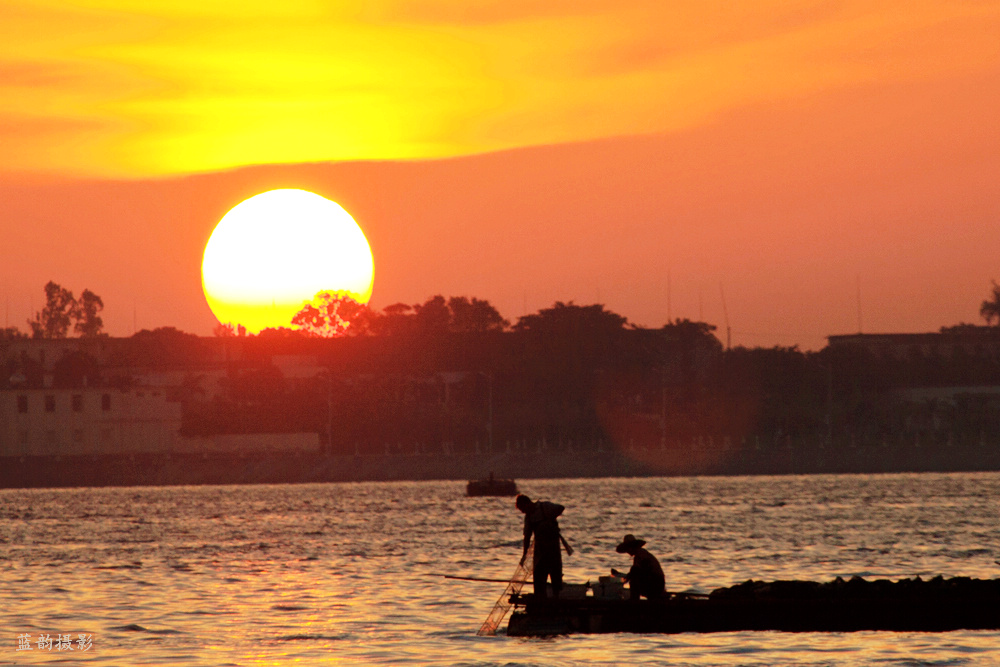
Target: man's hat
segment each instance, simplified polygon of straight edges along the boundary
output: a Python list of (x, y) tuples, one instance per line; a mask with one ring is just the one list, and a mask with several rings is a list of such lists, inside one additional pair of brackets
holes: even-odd
[(636, 539), (634, 535), (628, 534), (624, 536), (622, 543), (621, 542), (616, 548), (616, 552), (621, 553), (626, 553), (629, 549), (642, 547), (646, 544), (645, 540)]

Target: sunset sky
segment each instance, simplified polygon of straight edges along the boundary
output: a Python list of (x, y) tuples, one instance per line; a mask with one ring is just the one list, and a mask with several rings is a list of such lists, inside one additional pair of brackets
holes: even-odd
[(420, 302), (438, 293), (488, 298), (510, 320), (560, 301), (603, 304), (640, 325), (657, 327), (679, 316), (731, 327), (733, 345), (822, 347), (831, 333), (928, 331), (963, 321), (979, 322), (978, 310), (1000, 268), (1000, 3), (971, 1), (568, 1), (385, 0), (372, 2), (159, 0), (0, 1), (0, 296), (5, 325), (27, 330), (26, 320), (42, 306), (44, 282), (52, 279), (78, 294), (86, 287), (104, 297), (106, 329), (114, 336), (165, 325), (208, 336), (216, 323), (201, 291), (200, 262), (209, 234), (228, 209), (253, 194), (282, 187), (308, 189), (344, 205), (368, 236), (376, 265), (372, 306)]

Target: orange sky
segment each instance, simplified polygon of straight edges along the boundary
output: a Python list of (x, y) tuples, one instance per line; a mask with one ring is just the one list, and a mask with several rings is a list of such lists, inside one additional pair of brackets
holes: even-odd
[(172, 0), (0, 1), (0, 297), (6, 324), (21, 327), (42, 301), (42, 285), (51, 278), (78, 293), (87, 286), (105, 298), (105, 320), (112, 335), (166, 324), (207, 335), (215, 324), (200, 290), (200, 255), (215, 222), (240, 199), (277, 186), (309, 188), (345, 205), (369, 236), (377, 265), (373, 305), (421, 301), (435, 293), (487, 297), (511, 320), (560, 300), (601, 302), (640, 325), (660, 326), (669, 314), (724, 324), (719, 285), (725, 292), (734, 344), (822, 346), (826, 335), (858, 330), (858, 286), (864, 331), (923, 331), (978, 318), (978, 305), (1000, 274), (996, 253), (1000, 232), (1000, 3), (986, 2), (587, 1), (481, 2), (445, 0), (332, 3), (305, 0), (229, 2)]

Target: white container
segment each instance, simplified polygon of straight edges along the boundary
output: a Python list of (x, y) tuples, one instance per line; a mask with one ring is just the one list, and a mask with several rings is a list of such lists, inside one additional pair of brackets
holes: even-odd
[(592, 585), (592, 593), (595, 598), (617, 600), (625, 598), (624, 582), (622, 578), (611, 576), (600, 576), (598, 583)]

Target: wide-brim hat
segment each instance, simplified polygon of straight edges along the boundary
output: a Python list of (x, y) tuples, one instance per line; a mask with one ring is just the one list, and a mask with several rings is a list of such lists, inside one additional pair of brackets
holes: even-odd
[(624, 537), (622, 542), (615, 548), (618, 553), (624, 553), (633, 547), (638, 548), (643, 546), (647, 543), (645, 540), (637, 539), (631, 534), (624, 535)]

